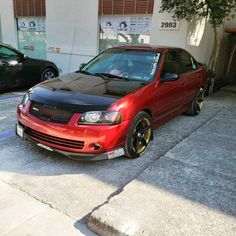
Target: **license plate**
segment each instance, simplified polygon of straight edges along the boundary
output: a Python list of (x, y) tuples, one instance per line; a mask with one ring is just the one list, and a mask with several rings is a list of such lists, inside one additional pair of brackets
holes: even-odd
[(24, 138), (24, 130), (22, 126), (21, 128), (21, 126), (17, 124), (16, 127), (16, 134), (22, 138)]
[(38, 146), (45, 149), (49, 151), (53, 151), (53, 149), (46, 145), (39, 143), (37, 143), (37, 147)]
[(120, 156), (123, 156), (125, 153), (123, 148), (121, 148), (108, 152), (108, 159), (112, 159)]

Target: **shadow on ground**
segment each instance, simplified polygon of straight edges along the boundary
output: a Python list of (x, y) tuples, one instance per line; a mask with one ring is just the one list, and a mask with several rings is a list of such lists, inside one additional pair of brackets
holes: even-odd
[[(180, 116), (169, 122), (155, 131), (155, 138), (148, 150), (141, 158), (130, 160), (123, 158), (108, 161), (90, 162), (83, 162), (70, 160), (60, 155), (42, 150), (29, 142), (25, 142), (15, 136), (0, 142), (0, 179), (26, 192), (44, 202), (77, 219), (83, 219), (95, 209), (116, 193), (121, 192), (124, 186), (138, 176), (138, 181), (155, 189), (162, 189), (166, 191), (230, 215), (236, 215), (236, 195), (235, 174), (236, 158), (235, 125), (234, 117), (236, 116), (234, 102), (230, 103), (235, 97), (230, 98), (223, 94), (208, 99), (202, 113), (197, 117)], [(139, 176), (145, 169), (147, 174)], [(231, 121), (226, 124), (224, 119)]]

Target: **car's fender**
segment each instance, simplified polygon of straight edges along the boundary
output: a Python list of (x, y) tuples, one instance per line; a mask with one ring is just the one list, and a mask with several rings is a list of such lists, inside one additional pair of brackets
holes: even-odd
[(141, 111), (147, 111), (151, 117), (154, 112), (154, 111), (156, 103), (156, 91), (155, 82), (153, 82), (129, 94), (111, 105), (108, 109), (109, 110), (113, 110), (121, 112), (123, 116), (123, 120), (127, 120), (132, 119)]

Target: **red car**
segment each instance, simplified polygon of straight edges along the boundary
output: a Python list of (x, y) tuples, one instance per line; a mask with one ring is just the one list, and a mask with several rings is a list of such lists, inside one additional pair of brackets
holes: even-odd
[(82, 67), (79, 71), (40, 83), (29, 90), (18, 107), (17, 115), (18, 123), (16, 127), (16, 133), (23, 138), (31, 140), (39, 146), (48, 150), (61, 153), (69, 157), (87, 160), (111, 159), (120, 156), (135, 158), (143, 154), (153, 137), (153, 128), (157, 127), (172, 118), (185, 112), (191, 115), (197, 115), (202, 109), (204, 94), (207, 84), (206, 70), (186, 51), (178, 48), (143, 46), (124, 46), (106, 50)]

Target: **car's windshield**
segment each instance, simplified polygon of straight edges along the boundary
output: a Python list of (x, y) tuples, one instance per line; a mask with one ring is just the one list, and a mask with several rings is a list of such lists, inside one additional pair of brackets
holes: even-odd
[(153, 80), (159, 63), (160, 53), (158, 52), (142, 50), (126, 49), (110, 49), (105, 51), (95, 58), (80, 70), (83, 74), (84, 73), (95, 75), (100, 75), (109, 76), (109, 78), (114, 77), (127, 79), (132, 80), (136, 80), (149, 81)]

